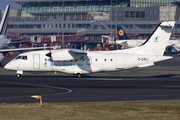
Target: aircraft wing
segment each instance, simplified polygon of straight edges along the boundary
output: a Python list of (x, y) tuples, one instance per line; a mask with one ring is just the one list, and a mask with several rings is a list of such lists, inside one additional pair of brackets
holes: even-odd
[(24, 43), (28, 43), (32, 41), (30, 40), (26, 40), (28, 41), (22, 41), (14, 42), (10, 42), (6, 43), (7, 45), (11, 44)]
[(49, 56), (48, 53), (46, 56), (48, 56), (52, 57), (52, 60), (57, 61), (66, 61), (71, 60), (82, 59), (85, 54), (86, 56), (87, 52), (86, 51), (73, 49), (60, 49), (62, 50), (55, 51), (53, 52), (52, 50), (52, 54), (51, 52)]
[(118, 44), (123, 45), (128, 44), (126, 40), (116, 40), (116, 44)]
[(122, 45), (127, 44), (127, 41), (125, 41), (120, 44)]
[(53, 48), (59, 48), (59, 46), (53, 46), (51, 47), (40, 47), (26, 48), (22, 48), (8, 49), (0, 49), (0, 52), (6, 52), (15, 51), (19, 51), (32, 50), (44, 49)]

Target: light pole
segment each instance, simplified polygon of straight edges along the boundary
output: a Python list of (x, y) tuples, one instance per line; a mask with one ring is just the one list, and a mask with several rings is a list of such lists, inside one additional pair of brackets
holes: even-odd
[(62, 9), (63, 11), (63, 25), (62, 38), (62, 45), (64, 50), (64, 0), (63, 1)]
[[(116, 1), (116, 27), (117, 25), (117, 0)], [(117, 35), (117, 28), (116, 30), (116, 37)]]
[(112, 34), (112, 0), (111, 1), (111, 36)]
[(59, 34), (59, 0), (58, 1), (58, 36)]

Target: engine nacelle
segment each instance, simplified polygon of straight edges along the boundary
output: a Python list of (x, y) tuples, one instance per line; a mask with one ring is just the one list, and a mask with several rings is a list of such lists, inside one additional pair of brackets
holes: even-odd
[(52, 60), (57, 61), (67, 61), (72, 60), (79, 59), (84, 55), (80, 54), (73, 54), (69, 52), (66, 50), (65, 51), (61, 51), (53, 52), (51, 54)]
[(0, 64), (4, 59), (4, 55), (0, 53)]

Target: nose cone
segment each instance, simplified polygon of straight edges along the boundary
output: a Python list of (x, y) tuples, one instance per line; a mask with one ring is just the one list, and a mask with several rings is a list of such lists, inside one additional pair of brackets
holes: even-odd
[(9, 63), (7, 63), (4, 67), (5, 69), (9, 69), (10, 67)]
[(11, 62), (7, 63), (4, 67), (6, 69), (12, 70), (14, 67), (12, 63)]

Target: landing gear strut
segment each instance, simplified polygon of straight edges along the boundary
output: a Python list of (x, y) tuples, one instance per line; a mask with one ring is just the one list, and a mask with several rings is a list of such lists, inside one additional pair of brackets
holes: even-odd
[(23, 71), (17, 71), (17, 73), (16, 77), (19, 78), (20, 78), (23, 73)]

